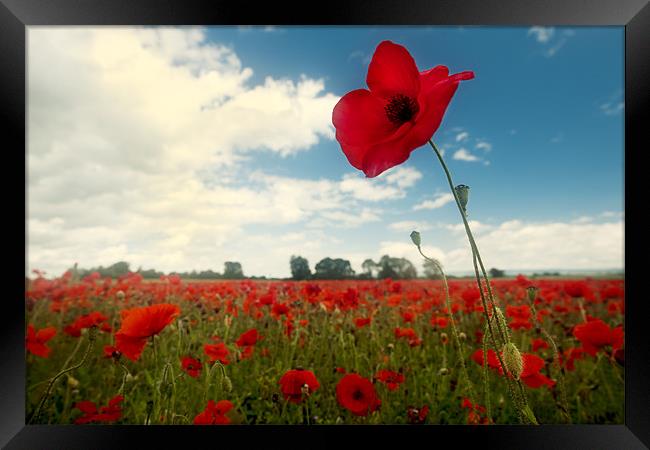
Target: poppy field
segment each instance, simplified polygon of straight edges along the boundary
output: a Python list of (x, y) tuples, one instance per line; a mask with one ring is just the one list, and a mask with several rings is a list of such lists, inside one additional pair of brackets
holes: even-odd
[(474, 279), (448, 280), (448, 299), (441, 280), (252, 281), (190, 281), (171, 275), (150, 283), (134, 272), (117, 279), (101, 278), (97, 273), (78, 280), (69, 272), (52, 281), (40, 276), (28, 281), (26, 299), (26, 422), (42, 424), (327, 424), (429, 424), (624, 423), (624, 281), (609, 279), (501, 279), (489, 280), (497, 306), (489, 321), (508, 334), (508, 343), (498, 355), (483, 338), (487, 329), (479, 290)]

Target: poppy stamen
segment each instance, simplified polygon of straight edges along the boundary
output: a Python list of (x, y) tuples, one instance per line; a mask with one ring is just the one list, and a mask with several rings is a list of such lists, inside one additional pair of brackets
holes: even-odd
[(390, 121), (399, 125), (411, 120), (416, 115), (419, 110), (418, 104), (416, 100), (402, 94), (397, 94), (391, 98), (384, 108), (387, 116)]

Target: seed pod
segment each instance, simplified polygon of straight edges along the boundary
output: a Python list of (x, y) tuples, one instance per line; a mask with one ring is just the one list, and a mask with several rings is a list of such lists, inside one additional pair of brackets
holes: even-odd
[(420, 233), (416, 231), (412, 231), (410, 235), (411, 239), (416, 246), (419, 247), (420, 247), (421, 243), (421, 238)]
[(467, 213), (466, 209), (466, 206), (468, 202), (468, 199), (470, 187), (466, 185), (462, 184), (458, 185), (454, 188), (458, 197), (460, 204), (463, 209), (463, 212)]
[(517, 380), (519, 379), (523, 370), (523, 360), (521, 354), (514, 343), (510, 342), (504, 346), (503, 351), (503, 361), (507, 369), (513, 376)]
[(221, 381), (221, 388), (226, 392), (231, 392), (233, 388), (231, 379), (227, 376), (224, 376)]

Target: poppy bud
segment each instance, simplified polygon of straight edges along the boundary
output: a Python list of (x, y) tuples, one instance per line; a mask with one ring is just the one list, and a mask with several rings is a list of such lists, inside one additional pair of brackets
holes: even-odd
[(442, 344), (446, 345), (448, 342), (448, 335), (445, 333), (441, 333), (440, 337), (441, 339)]
[(221, 387), (223, 391), (227, 392), (231, 392), (233, 388), (231, 379), (227, 376), (224, 376), (221, 381)]
[(466, 206), (468, 202), (468, 199), (470, 187), (466, 185), (460, 184), (462, 185), (458, 185), (454, 188), (455, 190), (461, 206), (463, 208), (463, 212), (466, 213)]
[(116, 298), (119, 300), (123, 300), (125, 297), (125, 293), (121, 290), (120, 290), (116, 292)]
[(232, 322), (232, 317), (228, 315), (226, 315), (224, 319), (224, 324), (226, 328), (229, 328), (231, 326)]
[(79, 381), (71, 376), (68, 376), (67, 379), (67, 383), (70, 387), (74, 388), (78, 387), (79, 383)]
[(461, 341), (465, 341), (467, 337), (465, 333), (464, 332), (460, 332), (459, 335), (459, 340)]
[(503, 361), (505, 365), (507, 370), (511, 373), (516, 380), (518, 380), (523, 370), (523, 360), (521, 354), (514, 343), (510, 342), (504, 346), (503, 353)]
[(535, 299), (537, 295), (538, 290), (539, 289), (534, 286), (530, 286), (527, 288), (527, 292), (528, 298), (531, 303), (534, 302)]
[(447, 368), (441, 368), (439, 371), (439, 375), (444, 376), (448, 375), (449, 371)]
[(419, 247), (420, 247), (421, 243), (421, 238), (420, 233), (416, 231), (412, 231), (410, 235), (411, 239), (416, 246)]

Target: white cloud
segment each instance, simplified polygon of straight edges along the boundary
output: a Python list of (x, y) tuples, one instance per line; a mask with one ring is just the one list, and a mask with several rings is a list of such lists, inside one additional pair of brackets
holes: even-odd
[[(495, 267), (506, 270), (581, 269), (614, 269), (623, 268), (624, 226), (622, 221), (601, 223), (535, 222), (526, 222), (518, 220), (504, 222), (480, 234), (477, 243), (486, 268)], [(473, 270), (470, 248), (462, 235), (459, 239), (462, 246), (444, 253), (449, 270)]]
[(527, 34), (528, 36), (533, 35), (538, 42), (543, 43), (548, 43), (555, 34), (555, 30), (553, 27), (549, 27), (533, 26), (528, 30)]
[(431, 225), (422, 222), (414, 221), (400, 221), (389, 224), (389, 229), (400, 232), (410, 233), (412, 231), (422, 231), (432, 229)]
[(450, 193), (445, 194), (440, 194), (433, 200), (426, 200), (414, 206), (412, 209), (416, 211), (419, 210), (428, 209), (426, 210), (440, 208), (446, 204), (454, 201), (454, 196)]
[(548, 58), (552, 57), (566, 44), (567, 40), (567, 38), (561, 38), (560, 40), (556, 42), (553, 46), (545, 50), (544, 55)]
[(606, 115), (618, 115), (623, 111), (624, 107), (624, 103), (620, 101), (618, 102), (606, 102), (600, 105), (600, 110)]
[(464, 142), (468, 140), (469, 134), (469, 133), (464, 131), (456, 135), (455, 140), (457, 142)]
[(475, 148), (478, 149), (488, 152), (492, 150), (492, 146), (489, 142), (480, 140), (476, 143)]
[(393, 169), (385, 172), (380, 175), (380, 179), (385, 178), (388, 183), (397, 185), (400, 188), (406, 188), (414, 186), (416, 182), (422, 178), (422, 173), (411, 167), (397, 167)]
[(464, 148), (462, 148), (458, 150), (453, 154), (453, 159), (458, 160), (472, 162), (479, 161), (480, 159), (479, 158), (472, 154)]
[[(28, 266), (59, 274), (77, 260), (82, 266), (105, 265), (121, 260), (166, 271), (190, 268), (218, 268), (223, 261), (237, 256), (235, 242), (246, 237), (250, 225), (284, 226), (322, 218), (348, 226), (378, 219), (376, 211), (363, 207), (353, 220), (340, 215), (357, 207), (355, 197), (343, 189), (341, 180), (304, 180), (259, 174), (251, 179), (243, 169), (255, 151), (268, 151), (285, 157), (308, 149), (323, 139), (334, 139), (330, 113), (338, 97), (325, 91), (324, 81), (303, 76), (296, 80), (266, 78), (262, 84), (251, 85), (252, 69), (244, 66), (232, 48), (206, 41), (205, 30), (193, 28), (29, 28), (28, 32)], [(389, 184), (399, 193), (409, 180)]]

